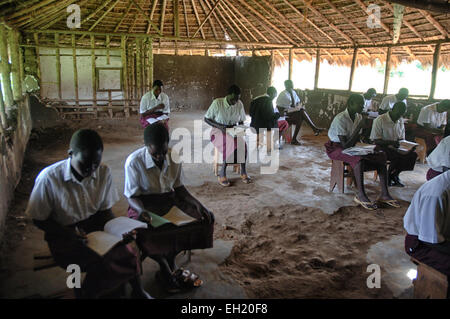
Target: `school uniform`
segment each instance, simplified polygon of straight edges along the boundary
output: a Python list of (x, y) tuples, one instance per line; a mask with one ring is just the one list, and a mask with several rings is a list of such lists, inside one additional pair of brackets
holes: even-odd
[[(70, 158), (54, 164), (42, 170), (36, 179), (34, 187), (30, 197), (26, 213), (33, 219), (39, 221), (51, 220), (72, 230), (79, 229), (87, 233), (102, 230), (107, 221), (114, 218), (113, 214), (106, 212), (120, 199), (113, 184), (110, 168), (102, 164), (90, 177), (85, 178), (80, 182), (72, 175)], [(120, 244), (109, 251), (105, 256), (101, 257), (83, 244), (67, 236), (46, 232), (45, 237), (52, 255), (57, 264), (65, 270), (69, 264), (78, 264), (82, 271), (87, 273), (82, 287), (91, 296), (96, 295), (103, 291), (109, 290), (117, 287), (136, 276), (140, 271), (139, 267), (138, 254), (128, 245)]]
[[(157, 167), (147, 149), (143, 147), (130, 154), (125, 163), (125, 178), (124, 195), (128, 198), (139, 198), (147, 210), (161, 216), (165, 214), (175, 205), (185, 213), (195, 218), (199, 216), (197, 208), (183, 201), (176, 196), (175, 189), (184, 185), (182, 164), (174, 162), (171, 157), (171, 149), (167, 154), (161, 170)], [(176, 226), (172, 224), (166, 224), (155, 229), (137, 229), (137, 243), (147, 256), (177, 254), (184, 250), (212, 248), (213, 241), (214, 222), (209, 223), (207, 219), (182, 226)], [(138, 219), (138, 212), (129, 207), (128, 216), (134, 219)]]
[(443, 173), (444, 172), (444, 168), (449, 169), (450, 167), (450, 136), (445, 137), (427, 158), (427, 163), (430, 168), (427, 173), (427, 181)]
[(404, 228), (407, 232), (405, 240), (405, 247), (406, 253), (418, 260), (436, 269), (446, 275), (450, 276), (450, 184), (450, 171), (447, 171), (422, 185), (416, 192), (404, 217)]
[(403, 102), (407, 107), (407, 99), (405, 99), (402, 101), (398, 101), (396, 95), (388, 95), (383, 98), (381, 104), (380, 102), (379, 110), (388, 111), (392, 110), (393, 107), (395, 103), (399, 102)]
[[(161, 115), (165, 115), (170, 116), (170, 106), (169, 97), (162, 91), (157, 98), (152, 91), (147, 92), (141, 99), (140, 104), (140, 115), (141, 113), (140, 122), (142, 127), (144, 128), (148, 126), (149, 124), (147, 120), (151, 118), (157, 118), (161, 116)], [(142, 116), (142, 114), (159, 105), (164, 103), (164, 109), (158, 111), (146, 116)], [(168, 130), (169, 129), (168, 125), (169, 119), (162, 121)]]
[(280, 113), (274, 111), (273, 103), (267, 94), (256, 98), (251, 102), (250, 109), (251, 122), (250, 126), (254, 128), (258, 134), (261, 129), (265, 129), (269, 131), (274, 128), (278, 128), (281, 135), (288, 129), (289, 125), (287, 121), (280, 119)]
[[(210, 139), (213, 144), (222, 155), (223, 161), (227, 163), (236, 163), (245, 162), (247, 155), (247, 147), (243, 137), (234, 137), (229, 134), (223, 133), (220, 129), (212, 127), (210, 135)], [(235, 125), (246, 120), (246, 115), (243, 104), (239, 99), (233, 106), (229, 104), (226, 97), (215, 99), (210, 106), (204, 117), (223, 125)], [(245, 154), (245, 158), (243, 159), (238, 156), (234, 156), (236, 151), (239, 154)]]
[(424, 124), (428, 124), (430, 128), (437, 129), (446, 126), (447, 122), (447, 112), (443, 112), (441, 113), (437, 112), (437, 107), (439, 103), (434, 103), (429, 105), (422, 108), (419, 114), (417, 121), (417, 127), (413, 133), (415, 137), (423, 138), (426, 144), (428, 155), (433, 151), (443, 138), (443, 134), (434, 134), (432, 133), (424, 127)]
[[(373, 123), (370, 138), (373, 141), (377, 140), (394, 141), (405, 140), (405, 127), (403, 119), (401, 118), (395, 122), (393, 122), (389, 113), (389, 112), (381, 115), (376, 118)], [(411, 152), (405, 155), (398, 152), (390, 147), (378, 145), (380, 146), (377, 146), (385, 152), (390, 163), (390, 171), (395, 171), (399, 173), (403, 171), (409, 171), (414, 169), (415, 163), (418, 155), (414, 152)]]
[(348, 140), (354, 133), (362, 120), (361, 114), (355, 114), (355, 120), (351, 119), (348, 109), (345, 109), (344, 111), (336, 115), (332, 122), (328, 132), (329, 141), (325, 144), (326, 152), (330, 159), (342, 161), (348, 163), (353, 168), (364, 160), (365, 162), (364, 170), (372, 170), (381, 165), (386, 165), (386, 157), (385, 153), (379, 152), (363, 156), (353, 156), (342, 153), (344, 150), (340, 141), (339, 136), (346, 136)]

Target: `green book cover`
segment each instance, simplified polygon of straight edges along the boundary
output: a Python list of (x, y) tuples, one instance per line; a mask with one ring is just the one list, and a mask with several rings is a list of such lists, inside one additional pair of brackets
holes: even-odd
[(170, 221), (160, 216), (153, 213), (150, 213), (150, 215), (152, 219), (151, 224), (153, 228), (157, 228), (167, 223), (170, 223)]

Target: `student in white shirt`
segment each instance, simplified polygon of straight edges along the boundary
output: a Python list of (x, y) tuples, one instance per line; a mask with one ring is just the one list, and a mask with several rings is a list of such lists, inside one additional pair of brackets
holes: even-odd
[(363, 94), (364, 100), (364, 106), (363, 113), (368, 113), (369, 111), (373, 111), (373, 98), (376, 97), (377, 93), (375, 89), (374, 88), (370, 88)]
[(430, 180), (435, 177), (450, 169), (450, 136), (448, 136), (443, 139), (427, 158), (427, 163), (430, 168), (427, 173), (426, 180)]
[(393, 95), (388, 95), (384, 97), (379, 107), (378, 111), (380, 115), (389, 111), (393, 108), (393, 105), (397, 102), (401, 102), (405, 103), (406, 106), (407, 104), (407, 99), (409, 95), (409, 90), (405, 88), (401, 88), (397, 94)]
[(422, 185), (416, 192), (404, 217), (404, 228), (407, 233), (405, 240), (405, 250), (407, 254), (450, 277), (450, 175), (450, 171), (447, 171)]
[(422, 108), (420, 112), (419, 116), (417, 120), (417, 127), (413, 133), (415, 137), (424, 138), (427, 148), (427, 156), (434, 150), (441, 140), (442, 140), (447, 122), (447, 112), (450, 111), (450, 100), (443, 100), (443, 101), (431, 104)]
[[(155, 80), (152, 87), (152, 90), (147, 93), (141, 98), (140, 105), (140, 122), (142, 127), (144, 128), (151, 124), (146, 120), (151, 119), (155, 119), (164, 115), (169, 117), (170, 113), (170, 108), (169, 97), (163, 91), (163, 83), (159, 80)], [(168, 130), (169, 129), (168, 125), (169, 119), (166, 119), (162, 121)]]
[(166, 224), (157, 228), (137, 229), (137, 244), (145, 254), (159, 263), (160, 270), (157, 274), (158, 279), (164, 284), (167, 291), (171, 293), (179, 292), (185, 286), (194, 287), (199, 286), (202, 282), (196, 274), (178, 268), (175, 262), (176, 256), (182, 251), (197, 249), (213, 248), (214, 215), (206, 207), (190, 194), (184, 185), (182, 165), (174, 162), (171, 155), (171, 151), (168, 147), (169, 141), (169, 134), (162, 123), (155, 123), (144, 128), (144, 140), (145, 146), (132, 153), (127, 159), (125, 165), (125, 179), (124, 194), (129, 203), (128, 216), (148, 223), (152, 221), (150, 212), (160, 216), (166, 215), (173, 206), (175, 206), (198, 221), (180, 226)]
[(402, 171), (409, 171), (414, 169), (417, 156), (413, 147), (410, 151), (404, 151), (399, 149), (400, 145), (400, 141), (405, 139), (405, 127), (402, 118), (406, 111), (406, 105), (402, 102), (396, 102), (390, 112), (381, 115), (374, 120), (371, 133), (370, 139), (385, 152), (390, 163), (388, 171), (388, 186), (395, 186), (404, 187), (400, 180), (399, 175)]
[(386, 161), (386, 154), (382, 152), (361, 156), (353, 156), (342, 153), (346, 149), (352, 147), (359, 141), (361, 131), (366, 125), (366, 118), (361, 115), (364, 104), (364, 99), (362, 95), (358, 94), (351, 94), (347, 102), (347, 108), (342, 112), (336, 115), (331, 124), (328, 134), (330, 140), (325, 144), (326, 152), (330, 159), (335, 160), (342, 161), (349, 164), (352, 168), (356, 183), (358, 194), (354, 197), (354, 201), (369, 210), (374, 210), (378, 208), (377, 204), (369, 199), (364, 188), (364, 172), (368, 170), (377, 170), (380, 177), (381, 195), (377, 201), (382, 204), (386, 204), (390, 206), (398, 208), (400, 204), (392, 198), (388, 191)]
[(72, 137), (70, 143), (69, 158), (54, 164), (44, 169), (37, 177), (28, 205), (27, 214), (31, 216), (35, 225), (45, 232), (45, 237), (52, 255), (57, 264), (65, 270), (69, 264), (78, 264), (82, 271), (87, 273), (80, 289), (75, 289), (76, 298), (96, 298), (108, 291), (119, 287), (128, 281), (132, 284), (134, 298), (151, 298), (142, 288), (139, 277), (139, 257), (132, 247), (123, 243), (111, 249), (105, 256), (101, 257), (86, 246), (88, 233), (102, 230), (106, 222), (114, 218), (111, 208), (119, 199), (117, 192), (113, 184), (111, 173), (109, 168), (101, 163), (103, 144), (99, 135), (95, 131), (83, 129), (76, 132)]
[(243, 104), (240, 100), (241, 89), (237, 86), (233, 84), (228, 90), (228, 95), (223, 98), (218, 98), (214, 100), (205, 115), (204, 121), (212, 127), (211, 134), (211, 141), (216, 148), (222, 155), (223, 164), (219, 172), (218, 181), (221, 186), (228, 187), (231, 185), (226, 176), (226, 169), (229, 164), (236, 164), (240, 163), (241, 167), (241, 178), (243, 182), (247, 184), (252, 182), (246, 171), (247, 147), (244, 139), (240, 136), (231, 136), (226, 130), (232, 128), (239, 124), (243, 124), (246, 119), (246, 115)]
[[(276, 101), (276, 104), (281, 116), (286, 115), (286, 119), (290, 125), (295, 125), (295, 131), (292, 139), (291, 144), (296, 145), (300, 145), (300, 144), (297, 138), (300, 131), (301, 126), (304, 120), (312, 129), (316, 135), (320, 134), (324, 129), (322, 128), (318, 128), (313, 122), (307, 113), (303, 106), (301, 106), (301, 101), (294, 89), (293, 81), (289, 80), (284, 81), (285, 90), (280, 93)], [(300, 108), (299, 110), (288, 112), (289, 110), (296, 108)]]

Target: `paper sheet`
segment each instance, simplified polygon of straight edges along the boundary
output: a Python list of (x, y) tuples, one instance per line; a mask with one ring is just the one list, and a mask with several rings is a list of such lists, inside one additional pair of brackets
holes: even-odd
[(162, 121), (169, 119), (169, 118), (166, 114), (162, 115), (156, 118), (151, 118), (147, 119), (147, 121), (149, 124), (153, 124), (157, 122)]
[(87, 241), (87, 246), (97, 253), (101, 256), (105, 255), (109, 250), (122, 240), (122, 238), (110, 234), (102, 231), (97, 231), (88, 234), (87, 237), (88, 243)]
[(168, 213), (163, 216), (163, 218), (167, 219), (169, 221), (178, 226), (184, 225), (196, 221), (196, 219), (186, 214), (176, 206), (173, 206)]
[(107, 222), (104, 227), (104, 231), (108, 233), (116, 236), (122, 238), (122, 235), (128, 233), (137, 228), (147, 228), (147, 224), (130, 218), (121, 216), (113, 219)]

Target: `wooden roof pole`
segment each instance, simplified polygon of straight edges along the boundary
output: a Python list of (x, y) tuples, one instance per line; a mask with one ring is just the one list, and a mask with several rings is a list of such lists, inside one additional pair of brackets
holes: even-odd
[[(234, 18), (233, 20), (230, 15), (224, 6), (223, 7), (221, 3), (219, 6), (220, 8), (226, 16), (232, 23), (235, 27), (242, 35), (246, 40), (246, 41), (250, 41), (250, 40), (247, 36), (237, 24), (235, 20), (234, 22)], [(237, 32), (235, 31), (234, 31), (235, 33)], [(227, 21), (226, 19), (225, 21)]]
[(54, 0), (43, 0), (45, 1), (41, 1), (35, 5), (31, 6), (32, 7), (25, 8), (12, 14), (8, 17), (8, 20), (11, 20), (17, 17), (19, 17), (27, 13), (35, 11), (40, 8), (45, 6), (53, 2), (58, 2)]
[(349, 86), (348, 91), (351, 91), (352, 89), (353, 82), (354, 78), (355, 71), (357, 62), (358, 48), (355, 48), (353, 54), (351, 68), (350, 73)]
[(441, 49), (441, 45), (440, 43), (436, 45), (433, 57), (433, 66), (432, 71), (431, 86), (430, 90), (429, 99), (434, 99), (435, 91), (436, 88), (437, 74), (439, 67), (439, 62)]
[(260, 32), (258, 28), (243, 15), (230, 1), (228, 4), (228, 5), (231, 9), (235, 11), (237, 15), (255, 31), (265, 42), (269, 43), (270, 41)]
[(320, 50), (322, 49), (317, 49), (316, 54), (316, 63), (315, 72), (314, 85), (314, 89), (315, 91), (318, 87), (318, 83), (320, 70)]
[(431, 16), (431, 14), (423, 10), (419, 10), (422, 15), (441, 33), (446, 39), (447, 37), (448, 39), (449, 35), (445, 28), (436, 20)]
[(388, 90), (389, 80), (390, 76), (391, 64), (392, 46), (388, 47), (386, 58), (385, 77), (384, 81), (383, 94), (387, 94)]
[[(19, 28), (26, 26), (29, 27), (36, 27), (54, 20), (58, 21), (61, 16), (65, 16), (60, 12), (63, 10), (65, 11), (67, 7), (77, 0), (64, 0), (66, 1), (61, 1), (57, 4), (48, 8), (46, 7), (41, 9), (38, 16), (42, 19), (37, 19), (37, 15), (34, 11), (32, 14), (24, 16), (16, 20), (9, 22), (12, 22)], [(18, 23), (18, 21), (22, 21)]]
[(426, 1), (420, 0), (422, 1), (414, 0), (390, 0), (390, 3), (391, 2), (418, 9), (426, 10), (429, 11), (433, 11), (441, 13), (446, 13), (446, 14), (450, 13), (450, 5), (447, 3), (439, 3), (435, 1)]
[(259, 42), (259, 41), (254, 35), (241, 20), (242, 19), (239, 19), (231, 7), (232, 6), (228, 6), (228, 8), (227, 8), (229, 12), (232, 16), (242, 27), (253, 39), (254, 41)]
[[(360, 0), (354, 0), (356, 3), (360, 5), (360, 6), (367, 15), (369, 15), (368, 9), (366, 5)], [(381, 19), (380, 18), (380, 24), (381, 26), (392, 38), (393, 34), (389, 27), (381, 21)]]
[[(224, 38), (225, 38), (225, 34), (227, 34), (227, 32), (225, 28), (221, 22), (218, 18), (215, 11), (214, 10), (213, 15), (214, 17), (221, 28), (224, 34)], [(208, 2), (209, 1), (205, 1), (206, 6), (210, 9), (212, 8)]]
[[(241, 37), (240, 36), (229, 22), (223, 15), (220, 9), (221, 9), (221, 6), (219, 4), (219, 9), (216, 10), (218, 15), (220, 16), (223, 21), (225, 21), (226, 24), (236, 36), (239, 40), (239, 41), (243, 41)], [(246, 41), (249, 41), (248, 37), (247, 39), (246, 37)], [(231, 39), (231, 35), (227, 33), (230, 37)]]
[[(47, 29), (63, 19), (64, 19), (67, 17), (63, 14), (61, 13), (66, 12), (67, 6), (64, 6), (63, 8), (59, 10), (56, 14), (48, 19), (50, 22), (45, 25), (41, 27), (40, 28), (40, 24), (38, 24), (37, 23), (36, 28)], [(86, 4), (89, 0), (84, 0), (79, 3), (76, 4), (80, 6), (80, 8)], [(73, 3), (77, 1), (78, 0), (74, 0), (70, 2)]]
[[(403, 19), (403, 24), (405, 24), (419, 39), (424, 40), (423, 36), (419, 33), (417, 29), (408, 22), (407, 20)], [(394, 8), (393, 7), (390, 3), (386, 3), (386, 7), (393, 13), (394, 12)]]
[[(185, 0), (182, 0), (183, 6), (184, 15), (186, 26), (187, 37), (190, 38), (189, 26), (187, 14), (187, 10), (185, 2)], [(158, 0), (154, 0), (155, 3)]]
[(143, 9), (137, 4), (135, 0), (131, 0), (131, 1), (138, 10), (148, 21), (152, 27), (156, 30), (159, 35), (162, 35), (162, 32), (160, 30), (147, 15)]
[[(152, 4), (152, 7), (150, 15), (150, 20), (153, 21), (153, 17), (156, 9), (156, 6), (158, 2), (158, 0), (154, 0)], [(149, 34), (152, 26), (149, 21), (146, 32), (146, 34)]]
[(165, 16), (167, 5), (167, 0), (163, 0), (162, 7), (162, 11), (160, 19), (160, 34), (163, 35), (164, 24)]
[(127, 15), (128, 15), (131, 8), (132, 4), (131, 0), (128, 3), (128, 5), (120, 20), (114, 29), (114, 32), (118, 32), (117, 31), (120, 27)]
[(204, 20), (201, 23), (198, 28), (195, 32), (193, 36), (192, 37), (194, 38), (202, 28), (204, 24), (208, 21), (214, 11), (222, 0), (217, 0), (216, 2), (210, 11), (206, 16)]
[[(88, 31), (92, 31), (105, 17), (108, 13), (112, 11), (114, 8), (121, 0), (116, 0), (100, 17), (100, 18), (95, 21), (93, 25), (88, 29)], [(83, 35), (79, 40), (79, 41), (83, 40), (85, 36)]]
[[(201, 23), (200, 20), (196, 6), (194, 0), (191, 0), (191, 2), (194, 12), (197, 22), (199, 25), (199, 27)], [(203, 39), (205, 39), (205, 37), (204, 32), (202, 27), (200, 27), (200, 32)]]

